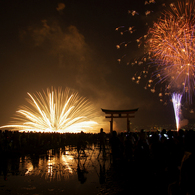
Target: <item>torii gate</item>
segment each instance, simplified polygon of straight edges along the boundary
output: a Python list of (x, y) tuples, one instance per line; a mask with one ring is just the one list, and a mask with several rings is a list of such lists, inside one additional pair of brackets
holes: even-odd
[(111, 118), (110, 125), (110, 133), (114, 132), (113, 131), (113, 118), (127, 118), (127, 132), (130, 132), (130, 122), (129, 118), (133, 118), (136, 116), (132, 115), (134, 116), (131, 115), (134, 114), (137, 110), (138, 112), (138, 108), (134, 109), (128, 110), (112, 110), (102, 109), (102, 111), (106, 114), (110, 114), (109, 116), (105, 116), (105, 118)]

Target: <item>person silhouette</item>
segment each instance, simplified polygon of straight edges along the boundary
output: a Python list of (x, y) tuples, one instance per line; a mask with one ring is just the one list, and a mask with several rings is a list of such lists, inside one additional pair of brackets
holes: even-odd
[(81, 184), (84, 184), (86, 182), (87, 178), (85, 175), (85, 173), (87, 173), (86, 169), (85, 168), (84, 163), (82, 168), (81, 169), (80, 163), (80, 159), (78, 159), (77, 169), (78, 181), (80, 181)]
[(106, 135), (104, 131), (103, 133), (103, 128), (100, 129), (99, 138), (99, 151), (98, 158), (100, 156), (101, 152), (103, 152), (103, 156), (105, 156), (105, 149), (106, 139)]

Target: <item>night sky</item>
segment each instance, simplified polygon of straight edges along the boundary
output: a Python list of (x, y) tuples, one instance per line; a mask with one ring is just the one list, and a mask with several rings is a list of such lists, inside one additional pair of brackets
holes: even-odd
[[(175, 124), (173, 107), (171, 101), (165, 106), (159, 100), (158, 93), (152, 93), (144, 88), (146, 80), (141, 80), (139, 85), (133, 82), (131, 78), (136, 73), (136, 68), (126, 64), (124, 60), (134, 58), (133, 53), (135, 53), (137, 48), (129, 48), (129, 50), (117, 49), (115, 46), (125, 40), (134, 39), (129, 34), (121, 36), (119, 31), (114, 30), (119, 26), (123, 26), (127, 27), (131, 26), (131, 22), (137, 23), (139, 28), (138, 33), (142, 34), (145, 29), (143, 22), (145, 16), (140, 14), (134, 22), (128, 11), (136, 9), (142, 12), (145, 8), (144, 1), (139, 0), (139, 4), (134, 4), (129, 0), (117, 0), (113, 1), (107, 0), (30, 0), (26, 1), (20, 0), (4, 0), (0, 2), (1, 26), (0, 37), (1, 41), (0, 48), (0, 87), (1, 91), (0, 112), (0, 125), (8, 124), (14, 114), (20, 105), (26, 105), (27, 92), (34, 94), (37, 91), (42, 91), (51, 86), (64, 88), (68, 87), (77, 90), (81, 96), (87, 97), (96, 107), (102, 119), (102, 126), (107, 132), (109, 129), (109, 120), (104, 118), (101, 108), (108, 109), (121, 109), (119, 110), (139, 108), (131, 122), (133, 128), (137, 127), (139, 129), (155, 125), (162, 126), (164, 125)], [(114, 128), (118, 131), (126, 129), (126, 119), (117, 120)], [(119, 63), (117, 59), (121, 58), (126, 53), (126, 58)], [(158, 12), (159, 7), (155, 5), (151, 5), (152, 8)], [(192, 116), (183, 117), (189, 120)], [(164, 1), (159, 1), (161, 5)]]

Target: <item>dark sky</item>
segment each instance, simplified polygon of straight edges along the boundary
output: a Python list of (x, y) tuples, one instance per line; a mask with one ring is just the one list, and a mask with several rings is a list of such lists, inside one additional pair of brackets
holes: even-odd
[[(132, 128), (144, 128), (148, 125), (175, 125), (173, 108), (170, 102), (165, 106), (159, 100), (158, 93), (152, 93), (144, 88), (146, 80), (141, 80), (139, 85), (133, 82), (131, 78), (140, 67), (136, 68), (126, 64), (124, 61), (118, 62), (117, 59), (126, 54), (125, 60), (132, 59), (135, 52), (139, 53), (136, 47), (125, 50), (116, 48), (116, 44), (136, 38), (133, 36), (143, 35), (145, 28), (143, 24), (146, 20), (144, 14), (140, 14), (133, 18), (128, 12), (128, 10), (138, 10), (143, 13), (146, 8), (145, 1), (140, 0), (138, 5), (133, 4), (131, 0), (117, 0), (113, 1), (107, 0), (30, 0), (26, 1), (20, 0), (3, 0), (0, 4), (0, 9), (1, 17), (0, 21), (1, 25), (0, 37), (1, 41), (0, 48), (0, 87), (1, 91), (0, 112), (0, 125), (4, 125), (8, 123), (20, 105), (26, 104), (27, 92), (33, 93), (44, 90), (50, 86), (66, 88), (67, 87), (74, 89), (94, 103), (106, 125), (104, 126), (105, 130), (109, 130), (109, 123), (107, 119), (104, 119), (104, 113), (101, 112), (101, 108), (110, 109), (130, 109), (139, 108), (135, 118), (131, 120), (132, 124)], [(123, 37), (115, 28), (121, 26), (130, 27), (131, 23), (136, 24), (139, 28), (136, 35), (125, 34)], [(126, 127), (126, 119), (116, 121), (115, 129), (123, 131)], [(156, 6), (154, 12), (158, 13), (160, 7), (156, 4), (150, 4), (152, 9)], [(159, 0), (160, 4), (164, 1)]]

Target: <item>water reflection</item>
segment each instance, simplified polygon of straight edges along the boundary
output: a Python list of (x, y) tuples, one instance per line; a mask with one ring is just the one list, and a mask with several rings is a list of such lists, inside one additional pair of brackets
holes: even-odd
[(16, 176), (18, 175), (26, 177), (34, 177), (39, 176), (42, 180), (46, 180), (50, 182), (55, 181), (74, 180), (76, 175), (77, 181), (81, 182), (79, 184), (83, 184), (87, 181), (88, 175), (91, 179), (91, 177), (97, 177), (97, 182), (101, 184), (105, 182), (105, 178), (106, 170), (110, 167), (110, 163), (109, 148), (106, 148), (104, 153), (100, 153), (99, 147), (95, 145), (87, 145), (82, 151), (78, 151), (76, 146), (67, 146), (63, 148), (55, 149), (48, 150), (46, 154), (42, 155), (36, 155), (36, 154), (24, 156), (9, 158), (3, 158), (0, 163), (0, 179), (3, 177), (6, 181), (9, 175), (9, 179), (12, 175)]

